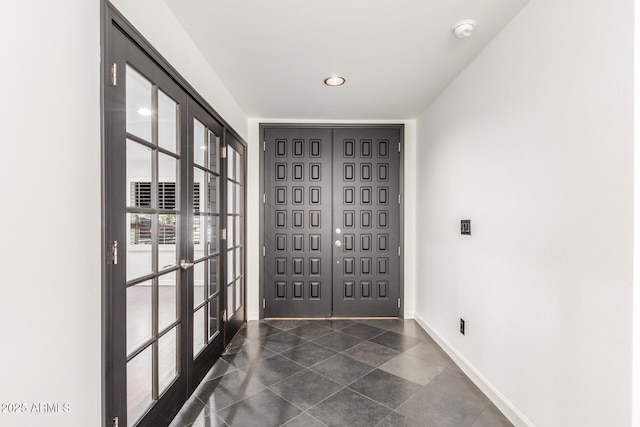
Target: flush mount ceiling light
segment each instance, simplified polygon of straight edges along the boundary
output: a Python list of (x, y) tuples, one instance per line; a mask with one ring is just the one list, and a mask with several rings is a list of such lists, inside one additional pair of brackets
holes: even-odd
[(344, 84), (346, 80), (342, 77), (338, 76), (333, 76), (326, 78), (324, 81), (325, 85), (330, 86), (340, 86)]
[(476, 25), (476, 21), (472, 20), (464, 20), (455, 24), (452, 30), (458, 39), (468, 38), (473, 32)]
[(151, 116), (151, 112), (152, 113), (150, 109), (143, 107), (142, 107), (137, 110), (138, 114), (142, 115), (143, 116)]

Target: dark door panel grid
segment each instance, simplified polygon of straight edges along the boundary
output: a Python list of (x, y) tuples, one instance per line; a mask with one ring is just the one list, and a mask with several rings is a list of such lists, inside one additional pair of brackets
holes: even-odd
[(264, 283), (265, 317), (398, 316), (400, 289), (400, 157), (399, 146), (401, 138), (399, 127), (387, 128), (265, 128), (265, 278)]

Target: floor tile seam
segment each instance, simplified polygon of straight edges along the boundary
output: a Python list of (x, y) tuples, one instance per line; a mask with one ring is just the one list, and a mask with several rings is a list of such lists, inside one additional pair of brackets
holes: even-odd
[[(288, 403), (292, 405), (298, 409), (302, 411), (302, 413), (306, 412), (307, 411), (303, 408), (290, 401), (283, 396), (275, 390), (274, 390), (269, 387), (268, 388), (269, 390), (275, 394)], [(291, 421), (292, 420), (288, 420), (287, 422)], [(306, 408), (309, 409), (311, 408)]]
[(383, 332), (379, 334), (368, 338), (364, 338), (360, 336), (354, 335), (347, 332), (342, 331), (338, 331), (336, 332), (341, 332), (347, 335), (363, 340), (362, 342), (367, 341), (368, 341), (381, 335), (385, 333), (387, 331), (383, 331)]
[(376, 427), (378, 426), (393, 413), (394, 413), (402, 417), (409, 418), (407, 417), (406, 417), (395, 410), (393, 410), (383, 418), (377, 423), (372, 427)]
[[(322, 376), (323, 377), (330, 380), (335, 383), (346, 388), (347, 388), (354, 383), (358, 381), (378, 368), (372, 367), (372, 369), (368, 371), (350, 383), (346, 385), (344, 385), (327, 376), (322, 373), (310, 368), (309, 369), (313, 371), (315, 373)], [(365, 364), (366, 365), (370, 367), (371, 367), (371, 365)], [(361, 362), (359, 362), (363, 364), (365, 363)], [(318, 364), (314, 365), (315, 366)]]
[[(345, 349), (340, 351), (337, 350), (322, 344), (313, 340), (315, 341), (310, 341), (308, 342), (312, 342), (317, 345), (318, 345), (335, 352), (338, 354), (341, 354), (342, 352), (354, 347), (357, 345), (358, 345), (365, 341), (363, 341)], [(324, 338), (322, 337), (321, 337), (317, 339)]]
[[(302, 369), (295, 372), (294, 373), (282, 378), (282, 379), (278, 380), (278, 382), (288, 379), (297, 374), (303, 370), (307, 368), (300, 364), (285, 357), (286, 356), (278, 355), (273, 355), (276, 356), (280, 356), (297, 365), (301, 367), (302, 367)], [(266, 388), (267, 388), (271, 387), (267, 385), (262, 382), (257, 378), (251, 378), (256, 381), (257, 381)], [(246, 372), (242, 372), (246, 375), (249, 376)], [(271, 385), (275, 385), (277, 383), (275, 383)], [(265, 360), (267, 359), (262, 359)]]
[(321, 424), (323, 424), (321, 425), (327, 427), (329, 426), (311, 414), (306, 411), (303, 413), (309, 416)]
[[(488, 396), (485, 394), (480, 390), (479, 391), (480, 393), (483, 397), (483, 402), (482, 411), (484, 411), (489, 403), (492, 403)], [(455, 397), (459, 398), (462, 397), (461, 394), (457, 393), (453, 393), (446, 391), (439, 391), (439, 394), (450, 397)], [(445, 373), (445, 370), (441, 372), (429, 381), (429, 382), (422, 387), (425, 388), (434, 380), (441, 375)], [(464, 378), (470, 381), (470, 380), (465, 374)], [(453, 374), (448, 374), (451, 375), (455, 375)]]
[(231, 403), (225, 406), (218, 409), (217, 409), (213, 412), (212, 413), (216, 415), (220, 413), (222, 411), (230, 407), (231, 406), (241, 402), (267, 389), (268, 388), (261, 383), (260, 383), (264, 388), (249, 394), (245, 396), (239, 400), (234, 401)]
[(352, 388), (351, 389), (351, 385), (355, 384), (355, 382), (347, 386), (346, 387), (346, 388), (364, 397), (365, 397), (375, 403), (382, 406), (391, 411), (394, 411), (398, 408), (417, 393), (418, 392), (414, 393), (401, 403), (395, 408), (389, 407), (389, 406), (370, 397)]
[(341, 386), (341, 388), (340, 388), (333, 393), (329, 395), (323, 399), (318, 402), (314, 405), (306, 410), (305, 412), (307, 412), (318, 406), (328, 399), (332, 397), (343, 390), (348, 388), (348, 386), (342, 386), (341, 384), (337, 384)]

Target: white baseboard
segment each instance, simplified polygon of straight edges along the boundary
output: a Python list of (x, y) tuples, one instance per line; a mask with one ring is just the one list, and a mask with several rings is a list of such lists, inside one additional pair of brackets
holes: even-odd
[(534, 427), (534, 424), (529, 420), (491, 383), (463, 356), (456, 350), (441, 336), (420, 316), (417, 313), (413, 316), (416, 321), (436, 342), (453, 360), (458, 366), (470, 379), (495, 405), (516, 427)]

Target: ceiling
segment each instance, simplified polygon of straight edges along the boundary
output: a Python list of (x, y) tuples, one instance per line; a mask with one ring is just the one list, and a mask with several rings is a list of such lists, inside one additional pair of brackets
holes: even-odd
[[(412, 119), (418, 116), (435, 98), (522, 8), (528, 0), (280, 0), (164, 0), (244, 111), (251, 118), (358, 120)], [(457, 39), (452, 32), (453, 25), (464, 18), (477, 20), (476, 31), (467, 39)], [(346, 84), (341, 87), (326, 87), (322, 81), (331, 74), (346, 77)]]

